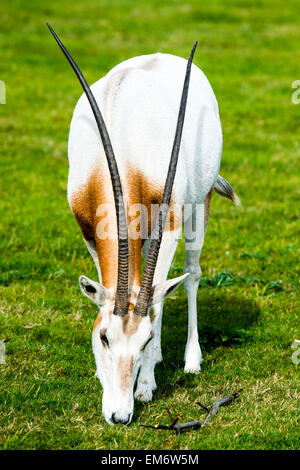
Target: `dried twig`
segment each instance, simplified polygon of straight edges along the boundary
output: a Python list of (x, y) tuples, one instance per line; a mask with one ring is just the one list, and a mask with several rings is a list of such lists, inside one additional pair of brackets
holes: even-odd
[(181, 431), (188, 428), (192, 428), (197, 429), (203, 425), (205, 421), (192, 421), (184, 423), (178, 423), (176, 420), (175, 424), (171, 423), (170, 425), (160, 424), (153, 425), (140, 423), (139, 425), (142, 427), (150, 428), (154, 429), (173, 430), (179, 435)]
[(220, 406), (227, 406), (239, 396), (242, 390), (242, 389), (238, 390), (238, 391), (226, 396), (219, 400), (213, 403), (210, 407), (206, 407), (206, 406), (199, 402), (195, 402), (197, 404), (206, 411), (208, 412), (208, 415), (204, 423), (205, 424), (211, 421), (212, 417), (216, 415)]
[(242, 389), (238, 390), (238, 391), (226, 396), (215, 402), (210, 406), (205, 406), (200, 402), (196, 402), (200, 407), (208, 413), (208, 417), (204, 420), (198, 421), (193, 421), (182, 423), (178, 423), (180, 415), (173, 419), (170, 412), (167, 408), (167, 412), (171, 420), (171, 425), (157, 424), (153, 425), (140, 423), (140, 426), (143, 427), (155, 429), (172, 430), (176, 432), (178, 436), (181, 431), (189, 428), (198, 429), (204, 426), (211, 421), (212, 417), (216, 415), (218, 412), (219, 407), (228, 405), (234, 401), (241, 393)]

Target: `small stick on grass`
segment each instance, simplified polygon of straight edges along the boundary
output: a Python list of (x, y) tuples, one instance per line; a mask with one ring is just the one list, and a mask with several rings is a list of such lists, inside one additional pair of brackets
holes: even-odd
[(205, 424), (211, 421), (212, 417), (216, 415), (218, 412), (219, 407), (223, 406), (227, 406), (239, 396), (242, 390), (242, 389), (238, 390), (238, 391), (226, 396), (219, 400), (215, 402), (209, 407), (208, 407), (204, 405), (200, 402), (196, 402), (201, 408), (208, 412), (208, 415), (204, 423)]
[(175, 425), (176, 425), (180, 417), (180, 414), (177, 415), (176, 418), (173, 418), (171, 414), (169, 409), (167, 407), (166, 410), (171, 420), (171, 424), (169, 426), (170, 429), (174, 429)]
[(184, 423), (178, 423), (176, 418), (176, 421), (174, 425), (174, 423), (175, 419), (170, 425), (160, 424), (150, 425), (152, 424), (146, 424), (140, 423), (139, 426), (147, 428), (155, 429), (155, 430), (159, 429), (168, 430), (173, 430), (179, 435), (181, 431), (186, 429), (191, 428), (197, 429), (203, 425), (204, 421), (192, 421)]
[(139, 426), (154, 429), (173, 430), (179, 435), (182, 430), (191, 429), (198, 429), (201, 427), (203, 427), (211, 421), (212, 417), (216, 415), (218, 412), (219, 407), (228, 405), (234, 401), (241, 393), (242, 389), (238, 390), (238, 391), (226, 396), (215, 402), (210, 406), (206, 406), (199, 402), (195, 402), (208, 413), (207, 419), (200, 421), (196, 421), (196, 420), (183, 423), (178, 423), (180, 415), (173, 419), (169, 410), (167, 408), (167, 412), (171, 420), (171, 424), (167, 425), (163, 424), (157, 424), (153, 425), (140, 423)]

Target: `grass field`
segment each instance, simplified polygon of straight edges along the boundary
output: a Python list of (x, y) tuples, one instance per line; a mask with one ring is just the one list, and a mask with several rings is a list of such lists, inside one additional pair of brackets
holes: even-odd
[[(0, 364), (0, 449), (299, 449), (299, 432), (297, 428), (298, 366), (292, 362), (292, 342), (299, 337), (299, 166), (300, 146), (299, 137), (300, 105), (292, 104), (292, 82), (300, 78), (300, 28), (298, 0), (208, 0), (131, 1), (121, 0), (77, 2), (65, 0), (47, 2), (12, 0), (1, 5), (0, 44), (1, 48), (0, 77), (6, 84), (6, 105), (0, 105), (1, 163), (0, 234), (0, 339), (11, 338), (6, 345), (6, 364)], [(243, 211), (215, 195), (212, 202), (211, 216), (201, 260), (203, 276), (198, 293), (199, 330), (204, 359), (202, 373), (196, 376), (183, 373), (183, 358), (187, 329), (187, 304), (184, 289), (180, 288), (165, 304), (162, 343), (164, 361), (155, 368), (158, 388), (152, 403), (136, 403), (133, 423), (128, 427), (107, 425), (101, 415), (101, 386), (94, 377), (95, 369), (91, 346), (91, 330), (97, 311), (80, 292), (77, 278), (82, 273), (96, 280), (96, 270), (82, 240), (80, 231), (69, 209), (66, 198), (68, 129), (74, 106), (81, 93), (79, 85), (45, 25), (46, 20), (54, 27), (79, 63), (91, 84), (116, 64), (132, 56), (159, 51), (187, 56), (194, 41), (199, 41), (195, 62), (207, 75), (218, 99), (224, 136), (224, 149), (220, 173), (233, 184), (243, 203)], [(206, 429), (177, 434), (138, 427), (140, 423), (168, 422), (167, 406), (174, 415), (181, 412), (181, 420), (201, 419), (202, 414), (194, 401), (210, 402), (243, 387), (241, 397), (229, 407), (223, 408)], [(182, 273), (185, 247), (180, 242), (170, 276)]]

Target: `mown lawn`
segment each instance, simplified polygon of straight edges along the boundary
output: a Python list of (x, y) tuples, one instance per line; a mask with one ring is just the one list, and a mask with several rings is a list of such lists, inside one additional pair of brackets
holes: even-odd
[[(300, 28), (298, 0), (209, 0), (129, 1), (121, 0), (77, 2), (66, 0), (43, 2), (36, 0), (12, 0), (1, 5), (0, 44), (1, 48), (0, 77), (6, 84), (6, 105), (0, 105), (1, 156), (0, 239), (0, 339), (11, 338), (6, 345), (6, 364), (0, 365), (0, 449), (299, 449), (299, 435), (297, 431), (298, 365), (292, 363), (292, 342), (299, 337), (299, 160), (300, 152), (299, 137), (300, 105), (292, 104), (292, 82), (300, 78)], [(128, 427), (109, 427), (101, 416), (101, 386), (94, 376), (95, 368), (91, 345), (91, 330), (97, 311), (80, 292), (77, 279), (81, 273), (96, 279), (96, 271), (82, 240), (80, 231), (69, 209), (66, 198), (68, 129), (73, 109), (82, 90), (45, 25), (46, 20), (54, 27), (81, 66), (89, 82), (94, 82), (116, 64), (132, 56), (158, 51), (187, 56), (194, 41), (199, 40), (195, 61), (207, 75), (218, 99), (224, 135), (224, 147), (221, 174), (233, 184), (243, 203), (243, 211), (215, 195), (201, 263), (203, 276), (198, 294), (200, 337), (205, 360), (201, 374), (196, 376), (183, 374), (183, 357), (187, 327), (187, 304), (183, 287), (165, 304), (163, 335), (163, 361), (156, 369), (158, 389), (151, 404), (136, 403), (134, 422)], [(167, 407), (183, 421), (202, 418), (196, 400), (207, 403), (243, 387), (241, 397), (229, 407), (223, 408), (206, 429), (177, 434), (140, 428), (139, 423), (168, 422)], [(180, 243), (170, 275), (182, 274), (185, 247)]]

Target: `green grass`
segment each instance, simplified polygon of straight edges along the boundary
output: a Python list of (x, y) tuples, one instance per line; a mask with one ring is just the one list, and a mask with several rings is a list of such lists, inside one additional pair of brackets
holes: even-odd
[[(299, 337), (299, 290), (299, 127), (300, 107), (291, 103), (291, 83), (299, 77), (299, 59), (300, 29), (297, 0), (234, 0), (146, 1), (132, 2), (119, 0), (79, 2), (64, 0), (50, 2), (11, 0), (2, 6), (0, 79), (6, 82), (6, 105), (0, 105), (1, 156), (0, 221), (0, 339), (8, 338), (6, 365), (0, 365), (0, 448), (6, 449), (299, 449), (299, 434), (297, 430), (298, 366), (292, 363), (292, 341)], [(73, 109), (81, 91), (73, 74), (46, 27), (46, 20), (54, 27), (79, 63), (91, 84), (116, 64), (131, 56), (158, 51), (187, 56), (194, 41), (199, 40), (195, 61), (207, 75), (218, 99), (224, 135), (224, 146), (221, 174), (231, 182), (241, 198), (244, 209), (240, 210), (217, 196), (213, 197), (210, 221), (201, 260), (203, 276), (198, 294), (199, 332), (205, 361), (200, 376), (186, 375), (183, 371), (183, 358), (187, 327), (187, 301), (182, 288), (166, 303), (162, 336), (163, 362), (156, 367), (158, 390), (150, 404), (136, 403), (134, 421), (129, 427), (108, 427), (101, 415), (101, 386), (94, 376), (95, 368), (91, 345), (91, 329), (97, 310), (80, 293), (77, 279), (83, 273), (96, 279), (96, 271), (82, 240), (80, 231), (69, 209), (66, 198), (68, 129)], [(196, 400), (206, 403), (242, 387), (241, 397), (229, 407), (223, 408), (206, 429), (176, 434), (139, 428), (139, 423), (167, 422), (166, 406), (174, 414), (181, 413), (181, 420), (202, 419)], [(182, 274), (185, 247), (180, 243), (170, 275)]]

